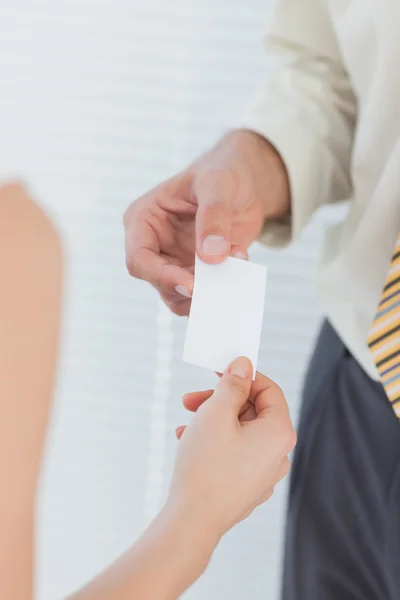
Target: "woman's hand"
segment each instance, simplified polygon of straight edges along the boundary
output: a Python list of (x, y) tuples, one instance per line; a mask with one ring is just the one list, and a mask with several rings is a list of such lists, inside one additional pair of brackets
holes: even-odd
[(252, 384), (252, 366), (246, 358), (238, 358), (222, 377), (214, 392), (201, 392), (187, 395), (184, 399), (185, 406), (196, 413), (190, 427), (178, 429), (178, 437), (182, 437), (178, 453), (170, 492), (165, 506), (138, 542), (111, 567), (70, 600), (113, 600), (129, 598), (145, 598), (149, 600), (176, 600), (202, 574), (219, 539), (228, 529), (251, 513), (253, 509), (271, 496), (275, 485), (287, 473), (289, 466), (287, 455), (295, 443), (295, 436), (285, 399), (280, 389), (269, 379), (259, 374)]
[(257, 374), (256, 382), (252, 382), (252, 365), (246, 358), (240, 358), (233, 362), (228, 371), (223, 375), (214, 392), (195, 392), (184, 397), (185, 406), (196, 413), (191, 424), (187, 428), (179, 427), (176, 435), (181, 438), (168, 504), (178, 503), (180, 510), (194, 513), (199, 527), (211, 528), (214, 538), (218, 538), (239, 521), (248, 516), (256, 507), (270, 498), (277, 483), (287, 474), (289, 467), (288, 453), (294, 448), (296, 438), (284, 396), (279, 387), (264, 375)]

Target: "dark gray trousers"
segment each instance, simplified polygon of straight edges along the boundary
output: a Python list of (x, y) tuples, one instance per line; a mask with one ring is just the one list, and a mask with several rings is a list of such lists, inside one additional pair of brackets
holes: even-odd
[(400, 425), (393, 412), (380, 383), (371, 381), (347, 350), (330, 325), (326, 322), (322, 328), (305, 382), (297, 446), (293, 463), (287, 523), (283, 591), (282, 600), (400, 600)]

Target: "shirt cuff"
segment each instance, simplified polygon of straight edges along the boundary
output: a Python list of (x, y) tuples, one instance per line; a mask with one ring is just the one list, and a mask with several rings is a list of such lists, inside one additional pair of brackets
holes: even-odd
[(323, 172), (321, 150), (310, 132), (310, 128), (303, 125), (300, 118), (292, 115), (279, 114), (280, 111), (270, 111), (264, 107), (248, 114), (242, 122), (242, 127), (248, 130), (253, 131), (265, 138), (271, 143), (280, 155), (286, 167), (289, 179), (291, 198), (291, 214), (281, 218), (264, 222), (264, 227), (259, 237), (259, 241), (269, 246), (282, 247), (298, 238), (317, 208), (321, 205)]

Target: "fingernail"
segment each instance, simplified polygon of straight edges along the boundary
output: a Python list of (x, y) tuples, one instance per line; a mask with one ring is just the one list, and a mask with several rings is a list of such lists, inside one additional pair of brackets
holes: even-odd
[(177, 426), (175, 433), (178, 440), (180, 440), (186, 428), (186, 426), (179, 426), (178, 428)]
[(250, 376), (250, 362), (247, 358), (241, 357), (234, 361), (231, 365), (229, 369), (230, 374), (237, 376), (241, 378), (246, 379)]
[(185, 286), (179, 284), (175, 287), (175, 291), (181, 295), (188, 298), (191, 298), (191, 295)]
[(238, 259), (245, 260), (247, 260), (247, 257), (244, 252), (239, 251), (237, 251), (233, 253), (232, 256)]
[(227, 242), (224, 237), (217, 235), (208, 235), (204, 240), (202, 249), (204, 254), (208, 255), (213, 256), (221, 255), (227, 252), (228, 246)]

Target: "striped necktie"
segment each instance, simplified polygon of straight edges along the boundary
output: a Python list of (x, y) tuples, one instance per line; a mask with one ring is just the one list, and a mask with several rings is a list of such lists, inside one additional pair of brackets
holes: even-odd
[(370, 330), (368, 338), (368, 345), (377, 368), (383, 385), (397, 417), (400, 418), (400, 233), (397, 238), (391, 264), (374, 321)]

